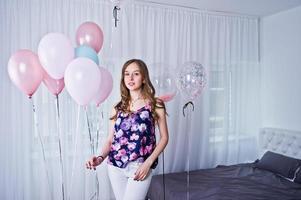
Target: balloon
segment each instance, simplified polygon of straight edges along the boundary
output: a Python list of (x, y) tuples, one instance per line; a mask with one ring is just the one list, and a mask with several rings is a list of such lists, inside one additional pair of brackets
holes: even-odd
[(87, 58), (83, 58), (81, 57), (75, 59), (68, 65), (66, 70), (65, 73), (65, 82), (66, 88), (69, 93), (74, 100), (80, 105), (87, 105), (92, 99), (96, 94), (99, 88), (99, 86), (101, 82), (101, 74), (99, 69), (97, 65), (91, 60)]
[(184, 63), (181, 69), (178, 74), (177, 79), (177, 84), (178, 88), (181, 92), (184, 98), (188, 99), (188, 100), (192, 101), (198, 96), (199, 96), (205, 86), (206, 82), (206, 74), (205, 69), (202, 65), (202, 64), (195, 62), (187, 62), (185, 63)]
[(56, 95), (60, 94), (64, 87), (65, 87), (64, 78), (58, 79), (54, 79), (51, 77), (50, 77), (45, 71), (44, 76), (43, 82), (48, 89), (52, 94)]
[(157, 97), (160, 99), (164, 102), (167, 102), (172, 100), (176, 94), (177, 93), (169, 93), (171, 94), (167, 94)]
[(76, 59), (78, 57), (84, 57), (88, 58), (92, 60), (93, 60), (98, 66), (99, 62), (98, 56), (94, 49), (91, 48), (91, 47), (84, 45), (82, 45), (78, 47), (75, 50), (75, 55)]
[(43, 76), (44, 72), (42, 67), (36, 54), (29, 50), (23, 49), (24, 50), (19, 50), (12, 55), (9, 60), (8, 65), (8, 73), (10, 78), (15, 85), (22, 91), (30, 97), (34, 94), (43, 79)]
[(102, 47), (103, 43), (103, 33), (101, 29), (96, 23), (92, 22), (86, 22), (82, 24), (81, 24), (77, 30), (76, 35), (76, 41), (78, 45), (85, 45), (89, 46), (95, 50), (98, 53)]
[(98, 106), (109, 96), (112, 90), (113, 86), (113, 79), (111, 74), (108, 70), (103, 67), (101, 67), (99, 68), (101, 75), (101, 81), (100, 86), (97, 93), (93, 99), (93, 100), (96, 104)]
[(159, 98), (165, 102), (171, 101), (175, 96), (177, 93), (177, 89), (174, 76), (171, 73), (168, 65), (163, 63), (159, 63), (152, 65), (152, 68), (162, 69), (166, 69), (164, 71), (153, 76), (152, 77), (152, 82), (156, 90), (156, 94), (160, 97)]
[(73, 60), (74, 56), (74, 50), (72, 46), (72, 44), (69, 38), (64, 35), (60, 33), (49, 33), (44, 36), (41, 40), (38, 46), (38, 55), (41, 63), (46, 72), (53, 78), (55, 79), (59, 79), (63, 78), (65, 70), (68, 64)]

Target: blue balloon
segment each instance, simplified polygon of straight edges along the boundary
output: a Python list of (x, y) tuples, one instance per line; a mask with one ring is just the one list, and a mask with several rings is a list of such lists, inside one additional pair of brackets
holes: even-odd
[(98, 65), (99, 65), (99, 61), (98, 56), (96, 52), (93, 48), (90, 47), (85, 45), (82, 45), (78, 47), (75, 50), (75, 56), (76, 58), (80, 57), (84, 57), (88, 58), (92, 60)]

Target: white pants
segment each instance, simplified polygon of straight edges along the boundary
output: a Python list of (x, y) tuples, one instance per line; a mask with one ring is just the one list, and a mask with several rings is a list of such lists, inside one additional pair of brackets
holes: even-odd
[(146, 195), (151, 182), (152, 174), (152, 169), (150, 169), (150, 171), (147, 177), (142, 181), (137, 181), (133, 179), (135, 175), (134, 175), (136, 171), (141, 164), (141, 163), (134, 162), (130, 162), (126, 167), (127, 168), (119, 168), (112, 165), (108, 164), (108, 172), (111, 183), (116, 200), (145, 200)]

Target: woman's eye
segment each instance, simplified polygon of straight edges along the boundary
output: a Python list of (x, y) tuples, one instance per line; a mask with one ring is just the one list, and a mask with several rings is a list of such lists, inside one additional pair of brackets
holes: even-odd
[(136, 76), (139, 76), (140, 74), (141, 73), (137, 72), (133, 74)]
[(129, 76), (129, 73), (125, 73), (124, 76)]

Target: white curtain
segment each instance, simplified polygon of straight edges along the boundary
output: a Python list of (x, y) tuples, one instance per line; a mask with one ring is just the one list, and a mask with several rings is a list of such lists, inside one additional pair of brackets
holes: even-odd
[[(91, 154), (86, 115), (91, 123), (90, 132), (94, 138), (97, 129), (100, 130), (100, 144), (106, 138), (111, 107), (119, 100), (119, 85), (121, 66), (129, 58), (141, 58), (148, 64), (152, 75), (167, 73), (174, 75), (185, 61), (197, 61), (205, 67), (207, 72), (207, 84), (201, 95), (193, 102), (195, 108), (193, 112), (190, 106), (185, 110), (186, 118), (182, 113), (182, 108), (185, 102), (179, 93), (172, 101), (167, 103), (168, 121), (170, 140), (164, 155), (165, 173), (201, 168), (214, 167), (218, 164), (230, 164), (255, 160), (256, 156), (256, 136), (259, 124), (260, 98), (259, 94), (260, 78), (258, 59), (259, 37), (258, 18), (210, 12), (131, 1), (124, 1), (118, 14), (118, 25), (115, 29), (112, 14), (112, 5), (110, 1), (94, 0), (5, 0), (0, 2), (0, 42), (1, 46), (0, 63), (0, 83), (1, 130), (0, 135), (0, 199), (62, 199), (61, 178), (58, 143), (59, 139), (56, 117), (55, 99), (42, 83), (31, 101), (12, 84), (7, 74), (7, 63), (11, 54), (19, 49), (27, 48), (36, 52), (39, 41), (47, 32), (62, 32), (74, 41), (77, 26), (86, 21), (92, 21), (98, 24), (104, 32), (104, 45), (99, 55), (101, 64), (113, 74), (114, 86), (112, 94), (100, 108), (88, 107), (87, 111), (76, 105), (65, 89), (59, 96), (61, 137), (64, 172), (63, 181), (67, 199), (90, 199), (96, 191), (96, 172), (98, 176), (100, 199), (113, 199), (105, 164), (95, 172), (86, 171), (84, 164)], [(162, 155), (155, 173), (163, 173)], [(39, 138), (40, 134), (44, 145), (45, 161)], [(156, 67), (155, 63), (162, 63), (170, 69)], [(37, 112), (32, 111), (32, 102)]]

